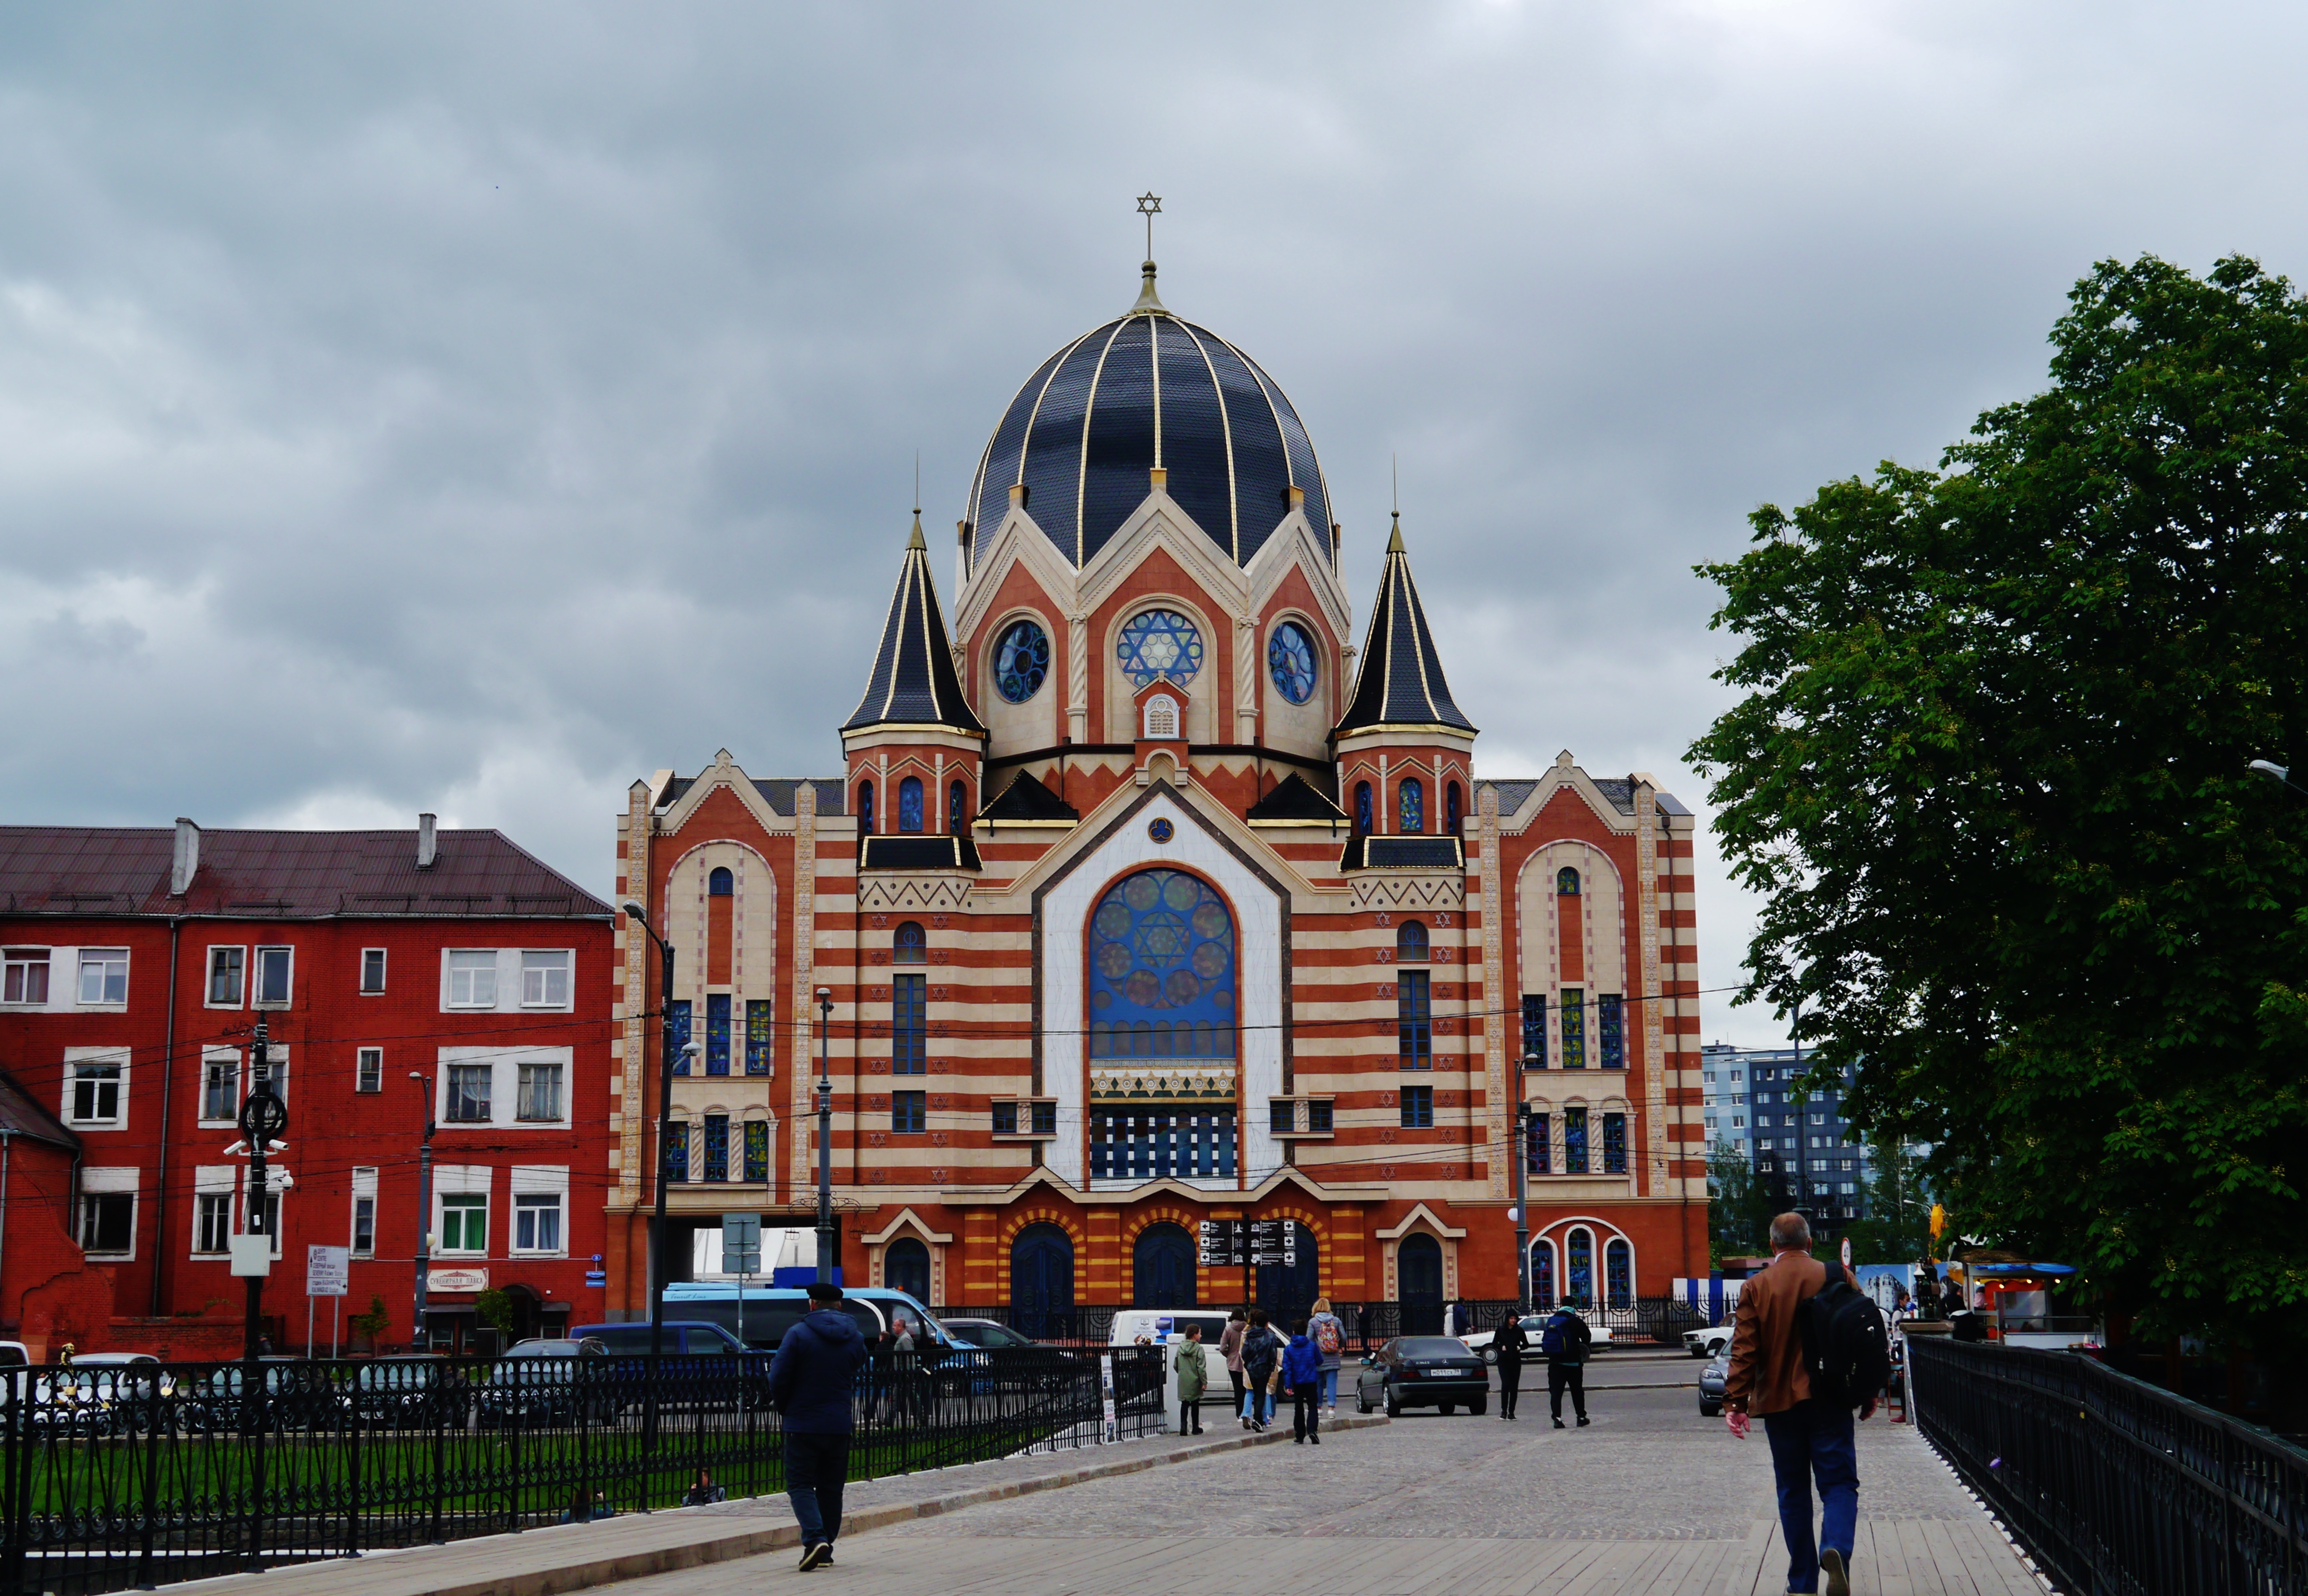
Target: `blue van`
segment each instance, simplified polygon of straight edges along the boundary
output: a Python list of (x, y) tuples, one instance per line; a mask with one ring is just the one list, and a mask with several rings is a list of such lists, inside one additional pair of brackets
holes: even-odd
[[(786, 1331), (809, 1311), (806, 1291), (797, 1287), (748, 1286), (742, 1291), (735, 1284), (689, 1282), (670, 1283), (664, 1289), (667, 1318), (715, 1326), (754, 1349), (775, 1350)], [(917, 1350), (969, 1350), (970, 1343), (951, 1334), (919, 1301), (900, 1289), (862, 1287), (846, 1290), (840, 1308), (856, 1320), (869, 1344), (879, 1340), (893, 1318), (901, 1316), (917, 1326)], [(926, 1329), (930, 1345), (920, 1344), (920, 1334)]]

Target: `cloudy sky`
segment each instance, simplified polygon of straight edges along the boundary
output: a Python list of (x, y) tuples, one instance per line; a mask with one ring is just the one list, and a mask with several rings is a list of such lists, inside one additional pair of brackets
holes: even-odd
[[(2200, 270), (2229, 251), (2308, 277), (2298, 174), (2307, 18), (2296, 6), (2086, 3), (1329, 4), (1308, 5), (15, 6), (0, 21), (0, 639), (9, 687), (0, 816), (17, 822), (402, 824), (418, 809), (506, 831), (596, 890), (609, 888), (612, 818), (632, 777), (729, 750), (755, 774), (832, 774), (907, 524), (918, 450), (926, 522), (950, 528), (1003, 404), (1045, 353), (1130, 302), (1142, 244), (1132, 198), (1155, 189), (1165, 298), (1257, 355), (1308, 420), (1342, 517), (1359, 627), (1384, 536), (1390, 455), (1400, 456), (1405, 530), (1487, 775), (1534, 773), (1566, 746), (1596, 774), (1649, 769), (1704, 811), (1683, 751), (1725, 703), (1697, 562), (1736, 553), (1748, 511), (1891, 458), (1928, 464), (1982, 408), (2041, 385), (2048, 325), (2093, 260), (2152, 252)], [(1750, 909), (1701, 859), (1706, 984), (1735, 982)], [(1709, 1038), (1773, 1042), (1778, 1022), (1710, 997)]]

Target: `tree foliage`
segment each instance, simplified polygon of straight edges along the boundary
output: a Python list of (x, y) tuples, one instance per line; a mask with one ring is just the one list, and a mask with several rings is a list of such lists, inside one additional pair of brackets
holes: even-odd
[(1851, 1224), (1847, 1230), (1857, 1262), (1911, 1264), (1925, 1257), (1929, 1245), (1929, 1214), (1933, 1200), (1925, 1182), (1921, 1162), (1909, 1149), (1892, 1141), (1875, 1146), (1866, 1190), (1866, 1217)]
[(2054, 334), (2049, 389), (1984, 415), (1934, 472), (1883, 464), (1871, 479), (1832, 482), (1792, 513), (1763, 506), (1743, 558), (1701, 568), (1724, 591), (1716, 622), (1743, 640), (1719, 677), (1747, 694), (1695, 744), (1733, 872), (1765, 901), (1747, 960), (1760, 995), (1785, 1014), (1799, 998), (1822, 1068), (1860, 1065), (1850, 1113), (1879, 1140), (1933, 1142), (1932, 1178), (1974, 1232), (2079, 1266), (2114, 1305), (2144, 1312), (2150, 1326), (2269, 1332), (2308, 1299), (2299, 1181), (2308, 1045), (2308, 807), (2246, 763), (2308, 761), (2308, 310), (2285, 280), (2232, 258), (2204, 278), (2147, 257), (2103, 264), (2077, 286)]

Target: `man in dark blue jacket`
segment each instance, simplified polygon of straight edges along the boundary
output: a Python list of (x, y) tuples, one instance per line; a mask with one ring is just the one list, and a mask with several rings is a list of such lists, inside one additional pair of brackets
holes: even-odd
[(868, 1352), (856, 1320), (838, 1308), (843, 1295), (839, 1285), (820, 1282), (807, 1287), (813, 1310), (782, 1336), (769, 1377), (769, 1399), (782, 1415), (787, 1489), (804, 1542), (798, 1570), (807, 1572), (830, 1564), (841, 1522), (848, 1448), (853, 1427), (856, 1377)]

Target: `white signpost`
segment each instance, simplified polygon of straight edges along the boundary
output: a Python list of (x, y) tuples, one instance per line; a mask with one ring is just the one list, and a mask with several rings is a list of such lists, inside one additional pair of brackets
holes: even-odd
[(311, 1244), (308, 1248), (307, 1277), (308, 1314), (306, 1351), (309, 1357), (313, 1343), (314, 1299), (323, 1294), (332, 1299), (332, 1359), (338, 1357), (341, 1300), (348, 1292), (349, 1283), (349, 1248)]

